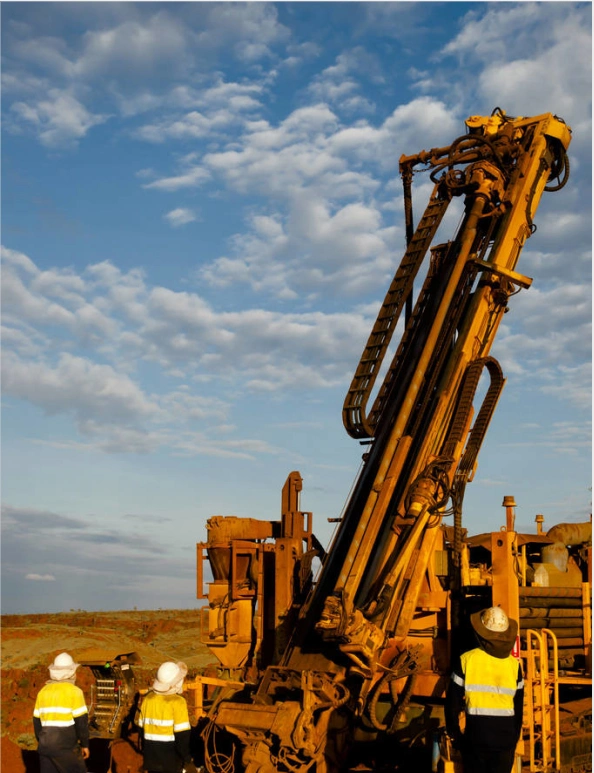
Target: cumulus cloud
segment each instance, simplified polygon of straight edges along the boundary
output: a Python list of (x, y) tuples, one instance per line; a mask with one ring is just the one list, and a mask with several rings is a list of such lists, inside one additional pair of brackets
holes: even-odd
[(73, 94), (57, 89), (50, 89), (46, 97), (38, 100), (26, 102), (22, 101), (13, 102), (10, 108), (8, 128), (14, 130), (19, 126), (27, 126), (36, 133), (41, 143), (50, 148), (59, 148), (76, 142), (83, 138), (92, 127), (105, 122), (110, 116), (101, 114), (92, 114)]
[(183, 22), (173, 16), (166, 11), (160, 11), (145, 20), (130, 20), (108, 29), (90, 30), (84, 35), (82, 52), (74, 64), (74, 74), (80, 77), (90, 76), (99, 77), (115, 75), (119, 78), (128, 77), (142, 73), (155, 74), (162, 77), (165, 71), (169, 76), (184, 74), (191, 63), (190, 36)]
[[(139, 95), (133, 105), (127, 100), (122, 100), (123, 106), (131, 114), (147, 111), (153, 108), (164, 107), (168, 109), (166, 116), (138, 128), (134, 133), (137, 138), (154, 143), (161, 143), (170, 139), (179, 140), (212, 138), (220, 141), (221, 135), (253, 119), (254, 112), (259, 110), (263, 106), (259, 98), (265, 88), (263, 83), (258, 81), (242, 83), (226, 81), (217, 74), (210, 85), (199, 88), (184, 86), (176, 86), (160, 99), (151, 94)], [(185, 108), (193, 108), (188, 112), (180, 112)]]
[(278, 21), (278, 10), (273, 3), (212, 3), (200, 8), (200, 17), (204, 28), (197, 34), (197, 44), (208, 52), (214, 49), (227, 51), (230, 49), (237, 58), (247, 64), (253, 64), (256, 60), (270, 57), (276, 44), (289, 40), (290, 30)]
[[(93, 127), (107, 120), (112, 113), (94, 112), (88, 107), (90, 98), (100, 99), (125, 117), (162, 109), (177, 111), (175, 117), (166, 116), (137, 129), (136, 136), (154, 142), (162, 142), (166, 137), (197, 138), (236, 122), (240, 114), (258, 107), (262, 83), (224, 84), (215, 64), (222, 55), (227, 63), (230, 54), (244, 64), (256, 66), (261, 59), (270, 60), (277, 45), (286, 43), (290, 36), (289, 30), (279, 23), (276, 8), (271, 4), (232, 4), (227, 8), (214, 4), (201, 6), (199, 15), (186, 8), (180, 13), (139, 7), (134, 13), (103, 11), (105, 22), (100, 28), (90, 26), (84, 34), (72, 35), (65, 30), (66, 21), (58, 10), (52, 17), (55, 34), (38, 34), (27, 24), (12, 23), (10, 34), (3, 39), (3, 87), (9, 103), (4, 119), (6, 128), (13, 132), (32, 131), (46, 148), (74, 147)], [(206, 74), (215, 72), (215, 82), (198, 89), (179, 83), (206, 80)], [(200, 108), (180, 115), (179, 109), (188, 106)]]
[[(351, 295), (383, 287), (394, 267), (394, 256), (400, 255), (404, 240), (402, 231), (385, 220), (386, 209), (373, 196), (381, 193), (381, 182), (370, 173), (370, 169), (385, 170), (386, 159), (397, 158), (396, 147), (416, 147), (421, 129), (428, 147), (445, 142), (445, 132), (453, 133), (456, 122), (443, 103), (424, 96), (397, 108), (377, 128), (365, 120), (346, 128), (327, 105), (319, 104), (295, 110), (275, 127), (264, 121), (253, 122), (232, 149), (205, 154), (197, 165), (195, 153), (188, 160), (190, 170), (178, 176), (153, 181), (146, 187), (175, 190), (204, 179), (204, 170), (208, 169), (213, 179), (222, 178), (229, 188), (242, 194), (257, 191), (274, 201), (276, 209), (247, 216), (247, 231), (233, 235), (229, 251), (199, 270), (200, 278), (212, 285), (222, 287), (244, 282), (259, 292), (267, 292), (286, 299), (318, 292)], [(372, 165), (364, 171), (356, 171), (361, 164)]]
[(284, 219), (270, 215), (253, 216), (249, 220), (249, 231), (235, 237), (232, 243), (234, 257), (223, 256), (202, 269), (199, 274), (202, 279), (216, 286), (224, 286), (244, 282), (257, 291), (271, 293), (280, 298), (293, 298), (307, 294), (310, 298), (322, 293), (327, 297), (338, 295), (361, 295), (384, 285), (394, 266), (394, 250), (398, 233), (397, 229), (383, 226), (382, 214), (375, 204), (366, 205), (352, 203), (332, 211), (322, 198), (299, 193), (291, 201), (290, 214)]
[(430, 16), (429, 7), (424, 4), (396, 3), (373, 2), (364, 4), (364, 16), (362, 20), (362, 27), (372, 31), (379, 36), (396, 39), (403, 44), (410, 45), (411, 41), (417, 39), (421, 36), (426, 37), (431, 28), (432, 24), (428, 17)]
[(118, 372), (110, 365), (102, 365), (65, 352), (60, 355), (58, 363), (53, 367), (40, 361), (29, 362), (10, 352), (5, 352), (2, 361), (2, 380), (5, 394), (27, 400), (41, 407), (50, 415), (61, 413), (73, 413), (80, 421), (92, 416), (108, 418), (113, 421), (120, 419), (128, 421), (140, 420), (155, 415), (159, 409), (156, 403), (143, 394), (142, 390), (126, 375)]
[[(457, 36), (443, 47), (441, 54), (462, 57), (468, 62), (473, 60), (481, 65), (478, 76), (477, 89), (487, 104), (500, 105), (511, 114), (536, 115), (545, 112), (557, 113), (572, 125), (578, 136), (591, 130), (591, 7), (586, 4), (557, 4), (521, 3), (506, 5), (491, 5), (486, 12), (473, 10), (467, 14), (464, 25)], [(571, 81), (571, 89), (565, 87)]]
[[(427, 145), (444, 143), (446, 132), (453, 133), (455, 119), (442, 103), (426, 96), (397, 108), (378, 127), (361, 120), (355, 126), (345, 128), (331, 109), (323, 103), (295, 110), (276, 126), (262, 120), (249, 123), (240, 140), (228, 149), (203, 155), (193, 153), (181, 160), (182, 169), (179, 175), (160, 178), (144, 185), (149, 189), (173, 191), (205, 184), (209, 178), (223, 180), (229, 188), (242, 194), (255, 191), (274, 199), (278, 211), (248, 216), (248, 230), (231, 238), (229, 251), (201, 269), (200, 278), (215, 286), (227, 286), (235, 282), (245, 282), (258, 291), (270, 292), (280, 298), (294, 298), (300, 294), (316, 291), (351, 294), (383, 285), (393, 267), (388, 256), (399, 252), (403, 233), (385, 222), (381, 205), (371, 199), (382, 183), (367, 171), (357, 171), (357, 166), (366, 162), (384, 169), (388, 158), (397, 159), (396, 146), (416, 145), (416, 136), (422, 129)], [(263, 222), (274, 225), (274, 232), (261, 231)], [(352, 201), (338, 207), (329, 202)]]
[(383, 82), (383, 76), (379, 64), (374, 55), (359, 47), (342, 52), (336, 59), (336, 63), (326, 68), (312, 79), (307, 90), (314, 100), (334, 105), (345, 112), (354, 111), (368, 113), (375, 111), (375, 104), (358, 93), (362, 86), (362, 80), (368, 78), (377, 82)]
[[(343, 382), (353, 360), (358, 354), (370, 323), (364, 314), (284, 313), (255, 309), (239, 311), (216, 311), (199, 294), (146, 284), (141, 271), (134, 269), (125, 274), (108, 262), (91, 265), (79, 276), (67, 272), (63, 285), (59, 280), (62, 275), (54, 270), (39, 271), (32, 260), (20, 252), (6, 251), (22, 292), (8, 295), (14, 315), (6, 319), (2, 366), (5, 399), (25, 400), (39, 407), (49, 416), (72, 416), (81, 439), (38, 440), (57, 447), (106, 452), (151, 453), (161, 448), (180, 454), (206, 454), (223, 457), (251, 459), (260, 454), (280, 453), (267, 443), (229, 433), (230, 402), (215, 385), (226, 384), (231, 392), (241, 383), (243, 390), (277, 392), (288, 389), (332, 387)], [(47, 328), (47, 316), (52, 307), (46, 295), (58, 292), (64, 304), (53, 320), (58, 335), (50, 349), (24, 345)], [(158, 366), (168, 387), (159, 392), (146, 392), (133, 364), (145, 362)], [(81, 330), (95, 312), (109, 326), (110, 338), (81, 336)], [(255, 227), (264, 238), (280, 235), (276, 221), (262, 217), (255, 220)], [(302, 380), (295, 382), (293, 374), (298, 369)], [(353, 222), (367, 215), (352, 213)], [(62, 351), (55, 343), (62, 340)]]
[(587, 409), (591, 404), (591, 340), (592, 320), (590, 288), (583, 285), (556, 285), (544, 291), (534, 286), (527, 291), (523, 291), (510, 303), (511, 311), (502, 325), (492, 353), (501, 360), (504, 370), (512, 374), (518, 383), (532, 384), (537, 383), (542, 392), (570, 402), (579, 407)]
[[(242, 193), (254, 189), (269, 196), (288, 198), (299, 188), (313, 189), (330, 199), (355, 198), (377, 188), (379, 183), (367, 172), (357, 171), (358, 164), (366, 162), (384, 170), (387, 166), (396, 171), (398, 157), (405, 147), (417, 149), (418, 137), (421, 130), (425, 141), (429, 146), (447, 141), (459, 128), (458, 122), (442, 102), (427, 97), (422, 97), (397, 108), (377, 127), (362, 119), (353, 126), (343, 126), (334, 112), (324, 103), (295, 110), (275, 127), (264, 121), (252, 122), (233, 148), (204, 154), (199, 165), (222, 177), (231, 188)], [(159, 187), (159, 183), (152, 183), (151, 187)]]
[(164, 217), (172, 227), (176, 228), (197, 220), (196, 214), (191, 210), (187, 208), (177, 208), (170, 211), (164, 215)]

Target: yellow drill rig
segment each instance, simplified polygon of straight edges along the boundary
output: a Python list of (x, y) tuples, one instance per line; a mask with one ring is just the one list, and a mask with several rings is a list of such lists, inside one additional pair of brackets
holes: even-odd
[[(336, 773), (353, 769), (394, 770), (421, 763), (435, 771), (457, 768), (443, 732), (443, 704), (452, 658), (470, 643), (469, 615), (478, 609), (499, 604), (521, 624), (516, 654), (523, 659), (527, 686), (524, 730), (517, 751), (518, 765), (531, 770), (591, 771), (591, 700), (586, 699), (591, 683), (591, 524), (564, 524), (543, 533), (541, 516), (535, 535), (516, 533), (514, 497), (505, 497), (506, 525), (492, 533), (469, 537), (461, 522), (464, 489), (475, 473), (479, 451), (505, 382), (500, 364), (488, 353), (512, 297), (533, 281), (515, 270), (523, 245), (535, 230), (534, 217), (543, 192), (560, 190), (568, 179), (571, 129), (557, 116), (510, 117), (497, 107), (489, 117), (473, 116), (466, 121), (467, 132), (449, 145), (399, 159), (404, 191), (407, 249), (387, 293), (345, 399), (342, 419), (349, 434), (366, 444), (362, 468), (327, 553), (312, 533), (312, 514), (300, 511), (301, 475), (292, 471), (283, 488), (280, 522), (217, 516), (209, 519), (207, 541), (198, 545), (198, 598), (208, 598), (208, 631), (204, 640), (221, 665), (217, 676), (199, 677), (185, 686), (195, 692), (196, 714), (203, 726), (206, 769), (211, 773)], [(434, 185), (427, 208), (414, 228), (411, 189), (414, 172), (426, 169)], [(463, 196), (464, 214), (452, 241), (432, 243), (450, 203)], [(370, 412), (366, 406), (402, 312), (404, 328)], [(213, 575), (205, 596), (203, 568), (207, 558)], [(487, 380), (479, 408), (474, 405), (482, 378)], [(317, 559), (321, 567), (314, 582), (311, 563)]]
[[(539, 770), (589, 771), (591, 701), (583, 701), (591, 683), (590, 630), (591, 524), (564, 525), (530, 535), (516, 533), (514, 497), (505, 497), (505, 526), (471, 538), (461, 522), (464, 490), (476, 471), (478, 454), (505, 381), (501, 367), (489, 353), (501, 321), (517, 293), (533, 281), (516, 269), (524, 243), (535, 232), (534, 217), (543, 192), (560, 190), (568, 179), (571, 130), (558, 116), (510, 117), (497, 107), (489, 117), (473, 116), (466, 121), (466, 133), (447, 146), (401, 157), (407, 247), (376, 320), (345, 399), (342, 419), (349, 434), (366, 445), (362, 467), (327, 552), (312, 533), (312, 514), (300, 511), (301, 475), (292, 471), (283, 488), (280, 522), (217, 516), (209, 519), (207, 541), (198, 545), (198, 598), (208, 598), (206, 643), (219, 662), (219, 674), (185, 683), (193, 691), (205, 747), (205, 765), (209, 773), (336, 773), (353, 769), (394, 770), (420, 764), (435, 771), (459, 766), (449, 753), (443, 730), (443, 702), (452, 660), (470, 642), (469, 615), (478, 609), (499, 604), (521, 624), (516, 655), (523, 659), (527, 686), (525, 726), (517, 752), (518, 766)], [(416, 228), (413, 223), (411, 181), (416, 171), (427, 171), (434, 188)], [(451, 241), (432, 244), (449, 206), (457, 197), (463, 204), (461, 223)], [(405, 324), (369, 413), (367, 403), (401, 315)], [(212, 574), (206, 595), (203, 590), (207, 560)], [(315, 582), (311, 567), (321, 564)]]

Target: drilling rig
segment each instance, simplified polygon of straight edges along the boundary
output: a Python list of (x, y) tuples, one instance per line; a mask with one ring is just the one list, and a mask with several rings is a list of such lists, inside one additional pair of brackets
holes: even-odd
[[(312, 513), (300, 511), (301, 474), (291, 471), (282, 490), (280, 521), (214, 515), (207, 523), (207, 541), (197, 544), (198, 598), (208, 598), (204, 641), (218, 660), (218, 674), (188, 680), (204, 742), (204, 763), (209, 773), (334, 773), (353, 770), (403, 770), (415, 763), (446, 772), (460, 767), (444, 736), (444, 697), (453, 657), (470, 646), (469, 615), (487, 606), (500, 605), (520, 623), (516, 654), (524, 662), (526, 705), (524, 727), (517, 751), (518, 770), (575, 772), (591, 770), (591, 703), (582, 699), (591, 684), (591, 524), (561, 524), (544, 532), (540, 515), (535, 534), (516, 533), (514, 497), (505, 496), (505, 525), (492, 532), (469, 537), (462, 520), (463, 495), (477, 468), (478, 455), (506, 379), (490, 351), (504, 314), (512, 308), (514, 295), (531, 286), (532, 279), (516, 271), (522, 248), (536, 229), (534, 218), (543, 192), (559, 191), (568, 180), (571, 130), (558, 116), (512, 117), (497, 107), (490, 116), (471, 116), (465, 123), (467, 132), (448, 145), (400, 158), (407, 246), (372, 329), (344, 402), (343, 420), (347, 433), (364, 445), (363, 463), (327, 551), (314, 536)], [(413, 175), (425, 170), (434, 186), (428, 204), (415, 227), (412, 206)], [(453, 239), (433, 244), (446, 212), (456, 198), (464, 210)], [(392, 363), (382, 366), (400, 319)], [(381, 369), (385, 375), (379, 388), (374, 385)]]
[[(568, 180), (571, 130), (558, 116), (512, 117), (497, 107), (490, 116), (471, 116), (466, 122), (466, 133), (447, 146), (400, 157), (407, 245), (367, 342), (344, 402), (343, 421), (348, 434), (365, 445), (363, 464), (327, 552), (312, 533), (312, 513), (300, 511), (301, 474), (292, 471), (282, 489), (280, 522), (217, 516), (207, 522), (207, 541), (198, 545), (198, 598), (207, 598), (208, 631), (204, 641), (221, 664), (218, 676), (185, 683), (196, 694), (208, 773), (336, 773), (353, 770), (401, 770), (420, 762), (435, 771), (459, 768), (444, 735), (443, 704), (453, 656), (470, 647), (469, 614), (499, 604), (520, 624), (516, 653), (524, 665), (526, 696), (524, 727), (517, 751), (518, 770), (591, 770), (591, 702), (582, 698), (591, 687), (591, 523), (558, 525), (544, 533), (541, 515), (534, 535), (516, 533), (514, 497), (505, 496), (505, 524), (495, 532), (470, 537), (462, 522), (464, 490), (475, 474), (479, 452), (505, 382), (499, 362), (489, 354), (500, 323), (517, 293), (530, 287), (532, 279), (516, 270), (523, 246), (535, 231), (534, 217), (543, 192), (559, 191)], [(434, 186), (428, 203), (415, 228), (412, 207), (412, 180), (416, 172), (427, 171)], [(464, 205), (460, 225), (451, 241), (433, 243), (448, 207), (458, 196)], [(370, 410), (367, 404), (401, 316), (401, 335)], [(208, 561), (213, 577), (204, 594), (204, 565)], [(321, 565), (314, 582), (312, 568), (314, 560)]]

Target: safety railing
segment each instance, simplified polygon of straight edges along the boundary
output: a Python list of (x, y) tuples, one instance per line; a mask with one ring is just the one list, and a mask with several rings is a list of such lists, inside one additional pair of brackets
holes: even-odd
[[(559, 690), (558, 651), (557, 637), (551, 630), (544, 628), (539, 630), (531, 629), (526, 630), (525, 671), (524, 677), (525, 687), (525, 708), (523, 729), (527, 732), (529, 744), (529, 768), (531, 773), (560, 769)], [(537, 749), (540, 749), (540, 756), (537, 756)]]

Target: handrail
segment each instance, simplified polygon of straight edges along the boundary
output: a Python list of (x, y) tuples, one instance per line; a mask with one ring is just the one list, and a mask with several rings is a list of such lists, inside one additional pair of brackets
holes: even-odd
[[(534, 629), (526, 629), (526, 669), (525, 680), (526, 684), (525, 699), (527, 703), (529, 719), (528, 723), (529, 739), (530, 771), (546, 771), (552, 767), (556, 770), (560, 769), (561, 758), (560, 749), (559, 700), (558, 646), (556, 634), (549, 629), (543, 628), (538, 631)], [(540, 716), (540, 736), (542, 752), (542, 759), (539, 765), (535, 757), (535, 743), (538, 739), (536, 716)], [(549, 651), (552, 647), (552, 675), (549, 669)], [(548, 699), (552, 690), (552, 702)], [(550, 743), (553, 737), (554, 745)]]

